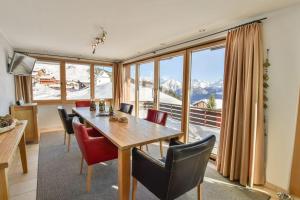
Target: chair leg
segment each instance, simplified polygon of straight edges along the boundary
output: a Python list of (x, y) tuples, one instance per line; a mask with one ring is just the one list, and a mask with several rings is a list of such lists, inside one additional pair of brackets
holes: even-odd
[(83, 163), (84, 159), (82, 154), (81, 161), (80, 170), (80, 174), (82, 174), (83, 168)]
[(200, 184), (197, 186), (198, 200), (202, 200), (202, 184)]
[(163, 156), (163, 148), (162, 141), (160, 141), (160, 152), (162, 158)]
[(88, 166), (87, 176), (86, 185), (87, 192), (90, 192), (91, 188), (91, 181), (92, 173), (93, 169), (92, 166)]
[(67, 134), (65, 130), (64, 135), (64, 146), (66, 143), (66, 138)]
[(67, 151), (70, 152), (71, 142), (71, 134), (68, 134), (68, 142)]
[(146, 143), (146, 150), (149, 151), (148, 146)]
[(132, 200), (135, 200), (136, 198), (137, 184), (137, 179), (133, 177), (132, 178)]
[(139, 146), (139, 149), (142, 150), (143, 150), (143, 146)]

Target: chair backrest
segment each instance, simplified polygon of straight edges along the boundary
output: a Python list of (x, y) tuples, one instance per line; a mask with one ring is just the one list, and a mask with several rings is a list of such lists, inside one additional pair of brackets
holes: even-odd
[(82, 124), (80, 122), (78, 117), (74, 117), (72, 122), (74, 133), (80, 149), (82, 153), (85, 158), (87, 157), (86, 152), (85, 141), (89, 139), (88, 133), (85, 126)]
[(70, 134), (73, 133), (72, 125), (70, 121), (69, 123), (69, 117), (64, 107), (63, 106), (59, 106), (57, 107), (60, 118), (62, 122), (64, 128), (66, 132)]
[(120, 111), (131, 115), (133, 110), (133, 105), (125, 103), (121, 103), (120, 108), (119, 112)]
[(166, 199), (174, 199), (183, 194), (187, 192), (195, 187), (199, 184), (203, 182), (203, 180), (208, 162), (216, 140), (216, 136), (212, 135), (200, 141), (188, 144), (177, 145), (169, 147), (167, 154), (165, 168), (170, 171), (170, 177), (167, 195), (169, 197)]
[(90, 107), (91, 103), (89, 100), (81, 100), (79, 101), (75, 101), (75, 106), (78, 107)]
[(159, 124), (165, 126), (166, 124), (167, 119), (168, 115), (166, 112), (159, 111), (154, 109), (148, 109), (146, 120), (151, 122)]

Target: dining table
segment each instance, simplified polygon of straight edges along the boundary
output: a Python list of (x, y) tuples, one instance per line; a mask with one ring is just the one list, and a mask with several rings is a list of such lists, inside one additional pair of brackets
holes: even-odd
[(20, 156), (24, 175), (28, 173), (27, 154), (26, 149), (25, 130), (28, 123), (28, 121), (26, 120), (21, 120), (16, 123), (16, 125), (13, 129), (6, 132), (0, 134), (0, 200), (8, 200), (9, 198), (9, 186), (8, 182), (7, 171), (11, 166), (15, 153), (15, 152), (19, 147)]
[(113, 143), (118, 149), (118, 200), (129, 200), (130, 192), (131, 163), (131, 154), (132, 148), (137, 147), (156, 142), (182, 136), (183, 132), (179, 130), (174, 129), (164, 126), (150, 122), (141, 118), (117, 111), (114, 112), (114, 116), (117, 118), (125, 117), (128, 119), (126, 123), (122, 122), (110, 120), (110, 116), (107, 114), (98, 111), (98, 109), (95, 111), (90, 111), (89, 107), (83, 107), (79, 108), (73, 108), (72, 111), (78, 115), (84, 120), (85, 124), (94, 128), (98, 131), (105, 137)]

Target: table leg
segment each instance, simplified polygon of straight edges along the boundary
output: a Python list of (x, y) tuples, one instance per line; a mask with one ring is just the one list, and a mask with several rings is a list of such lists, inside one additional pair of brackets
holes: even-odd
[(0, 199), (3, 200), (8, 200), (8, 188), (7, 175), (5, 169), (6, 168), (2, 168), (1, 170), (0, 168)]
[(131, 163), (130, 159), (131, 153), (131, 149), (120, 150), (119, 148), (118, 153), (118, 196), (119, 194), (118, 199), (121, 200), (129, 200), (130, 186), (130, 177)]
[(25, 133), (24, 133), (19, 143), (19, 147), (21, 160), (23, 169), (23, 173), (27, 173), (28, 172), (27, 157), (26, 148)]

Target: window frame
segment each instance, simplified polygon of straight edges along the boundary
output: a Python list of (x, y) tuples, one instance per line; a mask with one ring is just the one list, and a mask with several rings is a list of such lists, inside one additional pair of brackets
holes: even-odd
[[(57, 63), (61, 64), (60, 65), (60, 71), (61, 97), (60, 99), (50, 100), (34, 100), (33, 93), (33, 89), (32, 92), (32, 102), (37, 103), (39, 104), (37, 105), (45, 105), (66, 104), (72, 104), (79, 100), (84, 100), (82, 99), (67, 99), (66, 82), (66, 63), (77, 64), (89, 65), (90, 67), (90, 99), (95, 99), (94, 77), (94, 67), (95, 65), (99, 65), (112, 68), (112, 93), (113, 95), (114, 85), (114, 63), (106, 62), (83, 60), (66, 59), (58, 58), (54, 58), (39, 56), (33, 56), (35, 55), (31, 56), (35, 58), (40, 62)], [(111, 98), (107, 98), (109, 99), (104, 99), (110, 101), (113, 99)], [(30, 86), (33, 87), (33, 85)]]
[(31, 86), (32, 90), (31, 91), (32, 101), (35, 102), (43, 101), (54, 102), (60, 101), (61, 98), (62, 100), (62, 83), (61, 85), (62, 81), (61, 66), (61, 62), (57, 61), (51, 61), (43, 59), (39, 59), (35, 62), (39, 62), (52, 63), (59, 64), (60, 80), (60, 99), (52, 99), (38, 100), (34, 100), (33, 91), (33, 84), (31, 81)]
[[(65, 100), (67, 101), (71, 101), (84, 100), (93, 99), (92, 96), (93, 96), (92, 93), (92, 84), (91, 82), (93, 78), (92, 76), (94, 73), (94, 68), (92, 68), (92, 65), (88, 63), (83, 63), (71, 62), (67, 61), (69, 62), (65, 62), (64, 73), (65, 71), (64, 78), (65, 76), (64, 82), (65, 80), (65, 87), (64, 85), (66, 93)], [(75, 65), (84, 65), (89, 66), (90, 70), (90, 96), (89, 98), (77, 99), (68, 99), (67, 96), (67, 87), (66, 89), (67, 82), (67, 78), (66, 80), (67, 75), (66, 66), (67, 64), (72, 65), (72, 64)]]
[[(137, 81), (139, 77), (138, 70), (140, 64), (151, 61), (154, 61), (155, 76), (154, 79), (155, 94), (154, 99), (154, 108), (158, 110), (158, 97), (159, 75), (159, 61), (169, 57), (174, 57), (180, 55), (184, 55), (183, 62), (183, 82), (182, 112), (181, 130), (184, 135), (179, 139), (184, 142), (187, 142), (189, 137), (189, 118), (190, 88), (190, 84), (191, 62), (191, 58), (192, 52), (196, 51), (200, 51), (206, 49), (217, 46), (224, 46), (226, 43), (226, 37), (216, 39), (201, 44), (197, 44), (192, 46), (171, 51), (143, 59), (138, 60), (126, 63), (124, 63), (124, 67), (126, 66), (135, 64), (137, 66), (136, 77)], [(137, 108), (139, 107), (137, 98), (134, 106)], [(136, 94), (138, 89), (136, 88)], [(138, 83), (136, 82), (136, 87)]]
[(97, 101), (101, 100), (99, 99), (101, 98), (96, 98), (95, 93), (95, 66), (107, 67), (111, 67), (112, 71), (112, 98), (105, 98), (105, 100), (111, 100), (113, 99), (114, 91), (114, 83), (115, 85), (114, 76), (114, 68), (115, 68), (113, 64), (112, 65), (96, 63), (93, 63), (91, 66), (91, 82), (92, 80), (91, 84), (91, 88), (93, 88), (91, 92), (91, 96), (94, 97), (91, 99), (95, 99)]

